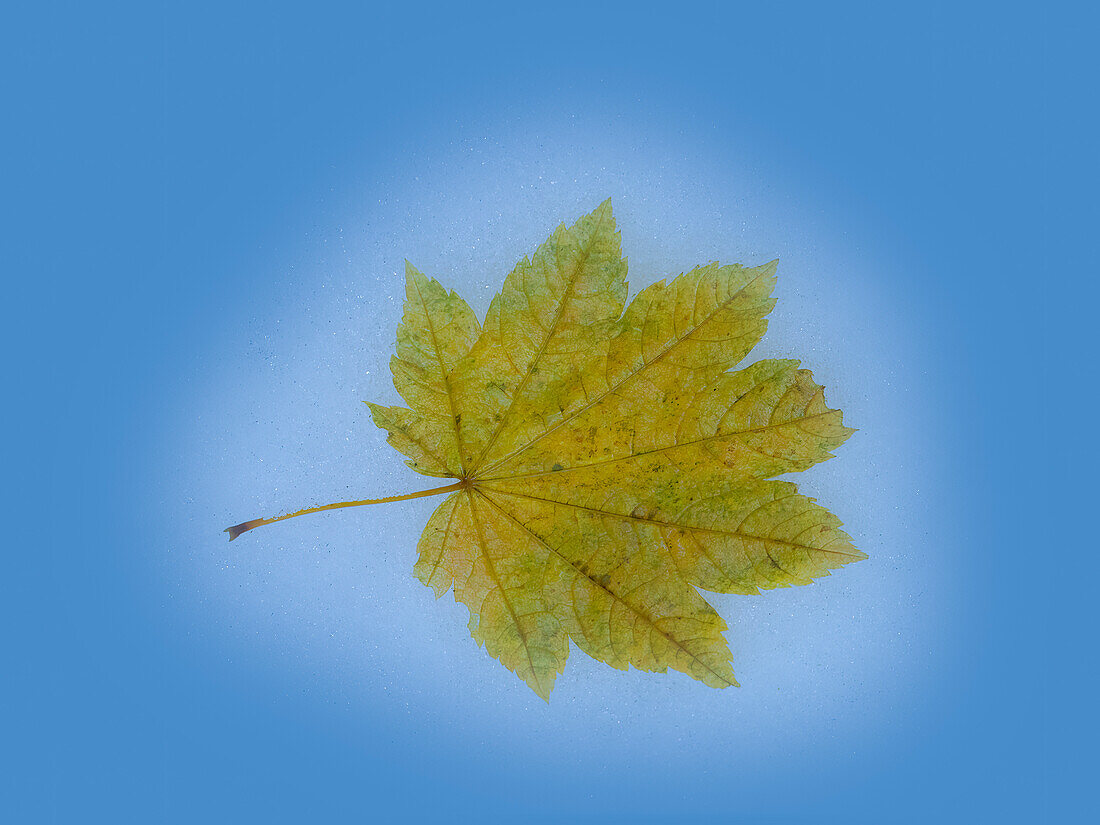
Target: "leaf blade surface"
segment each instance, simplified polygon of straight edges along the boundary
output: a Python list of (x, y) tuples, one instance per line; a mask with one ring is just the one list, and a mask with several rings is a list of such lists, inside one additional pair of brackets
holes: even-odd
[(406, 303), (392, 372), (408, 408), (370, 405), (376, 421), (417, 472), (458, 478), (460, 486), (433, 513), (421, 537), (415, 574), (440, 597), (449, 591), (470, 610), (470, 635), (546, 700), (574, 645), (615, 668), (662, 672), (673, 668), (715, 688), (736, 685), (723, 620), (697, 589), (751, 595), (773, 588), (807, 584), (862, 557), (836, 517), (776, 475), (800, 471), (828, 458), (853, 432), (825, 401), (823, 389), (797, 360), (766, 359), (735, 369), (762, 337), (773, 302), (776, 262), (754, 267), (709, 264), (645, 288), (627, 305), (626, 266), (609, 201), (568, 227), (563, 226), (509, 274), (481, 326), (464, 301), (408, 266)]

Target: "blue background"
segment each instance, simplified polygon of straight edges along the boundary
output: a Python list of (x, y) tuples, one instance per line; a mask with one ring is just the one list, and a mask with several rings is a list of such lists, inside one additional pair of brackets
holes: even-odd
[[(4, 223), (7, 507), (4, 807), (14, 822), (294, 821), (379, 815), (495, 821), (514, 815), (652, 821), (723, 812), (750, 821), (1062, 821), (1076, 815), (1092, 720), (1062, 726), (1059, 711), (1076, 706), (1075, 623), (1053, 587), (1078, 588), (1088, 568), (1044, 559), (1070, 542), (1042, 520), (1057, 498), (1049, 478), (1078, 452), (1045, 405), (1064, 374), (1086, 389), (1070, 418), (1088, 415), (1086, 364), (1053, 330), (1053, 300), (1073, 292), (1086, 264), (1067, 239), (1096, 216), (1091, 202), (1068, 205), (1053, 187), (1073, 189), (1096, 171), (1075, 152), (1091, 145), (1081, 35), (1091, 25), (1072, 8), (990, 4), (698, 4), (688, 2), (451, 8), (404, 3), (391, 10), (348, 4), (41, 4), (6, 20)], [(322, 502), (425, 487), (385, 447), (358, 400), (395, 401), (386, 375), (405, 255), (483, 308), (508, 266), (551, 231), (612, 195), (635, 285), (707, 259), (781, 260), (779, 304), (761, 354), (803, 356), (860, 433), (805, 484), (842, 517), (870, 559), (809, 588), (714, 602), (729, 620), (741, 691), (712, 692), (676, 675), (621, 674), (574, 656), (548, 707), (468, 641), (463, 608), (431, 596), (407, 574), (429, 503), (330, 514), (261, 530), (228, 546), (220, 529), (229, 523)], [(1057, 497), (1072, 508), (1074, 484), (1064, 475)]]

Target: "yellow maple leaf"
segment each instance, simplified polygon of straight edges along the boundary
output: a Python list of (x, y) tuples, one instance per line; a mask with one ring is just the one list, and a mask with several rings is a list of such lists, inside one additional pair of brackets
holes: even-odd
[(645, 289), (626, 307), (626, 267), (609, 200), (570, 227), (563, 226), (507, 276), (482, 325), (464, 300), (407, 264), (405, 308), (390, 369), (407, 407), (370, 406), (375, 422), (420, 474), (458, 479), (453, 485), (385, 499), (341, 503), (229, 527), (230, 539), (253, 527), (318, 510), (449, 493), (421, 534), (415, 574), (440, 597), (448, 591), (469, 608), (472, 637), (546, 700), (565, 664), (571, 643), (613, 667), (665, 672), (670, 666), (716, 688), (736, 685), (722, 619), (696, 589), (753, 595), (763, 589), (803, 584), (866, 555), (853, 548), (838, 519), (775, 475), (805, 469), (825, 459), (851, 434), (809, 373), (792, 360), (764, 360), (731, 372), (763, 336), (773, 302), (776, 262), (753, 268), (709, 264)]

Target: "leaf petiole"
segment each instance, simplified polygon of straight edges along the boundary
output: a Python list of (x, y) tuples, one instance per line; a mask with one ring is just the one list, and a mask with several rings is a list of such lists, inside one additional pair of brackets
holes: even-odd
[(462, 490), (469, 485), (467, 481), (459, 481), (453, 484), (406, 494), (374, 499), (332, 503), (327, 505), (309, 508), (277, 517), (256, 519), (239, 524), (225, 529), (231, 542), (243, 533), (258, 527), (303, 515), (329, 510), (375, 504), (401, 501)]

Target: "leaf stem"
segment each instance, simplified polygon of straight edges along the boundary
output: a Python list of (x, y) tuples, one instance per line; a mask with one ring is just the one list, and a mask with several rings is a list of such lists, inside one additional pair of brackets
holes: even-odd
[(469, 484), (463, 480), (450, 485), (406, 494), (373, 499), (332, 503), (327, 505), (309, 508), (277, 517), (256, 519), (227, 528), (224, 532), (229, 533), (229, 541), (233, 540), (243, 533), (261, 526), (312, 513), (335, 509), (408, 500), (456, 491), (463, 489)]

